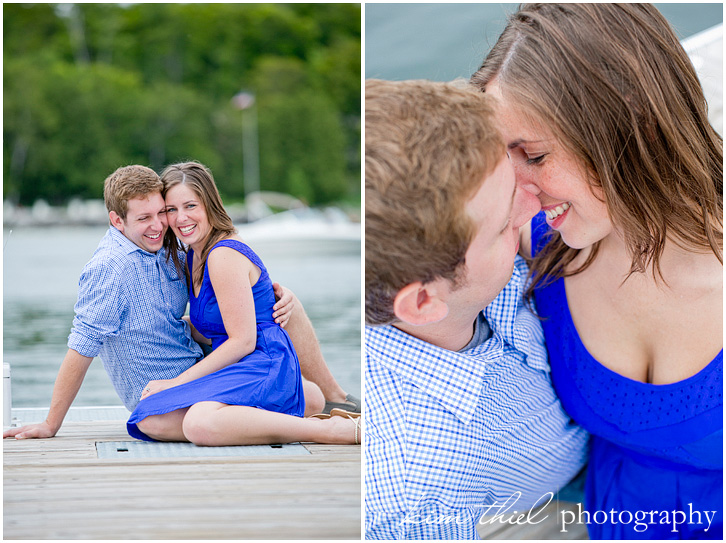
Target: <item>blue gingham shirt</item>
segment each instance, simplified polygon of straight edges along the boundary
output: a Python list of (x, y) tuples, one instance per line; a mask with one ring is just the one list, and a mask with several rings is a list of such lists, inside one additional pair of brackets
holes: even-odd
[(511, 281), (484, 312), (493, 335), (481, 344), (461, 353), (449, 351), (421, 341), (391, 326), (366, 327), (365, 341), (366, 459), (366, 539), (479, 539), (475, 528), (482, 515), (501, 512), (493, 505), (516, 501), (504, 518), (514, 511), (526, 511), (548, 492), (557, 492), (583, 467), (586, 455), (587, 434), (566, 416), (552, 388), (540, 321), (523, 305), (522, 296), (527, 270), (525, 262), (518, 256)]
[(179, 274), (171, 259), (167, 262), (165, 252), (150, 253), (137, 246), (114, 227), (110, 227), (91, 259), (84, 268), (81, 275), (73, 325), (68, 341), (68, 347), (87, 357), (100, 357), (118, 395), (129, 410), (133, 410), (139, 400), (143, 388), (150, 380), (175, 378), (202, 357), (201, 349), (191, 337), (189, 328), (181, 318), (185, 312), (188, 301), (187, 285), (183, 274)]

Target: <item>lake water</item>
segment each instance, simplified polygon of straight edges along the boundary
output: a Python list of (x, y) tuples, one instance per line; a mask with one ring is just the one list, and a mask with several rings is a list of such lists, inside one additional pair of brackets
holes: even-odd
[[(426, 4), (366, 3), (365, 8), (365, 77), (395, 80), (424, 78), (439, 81), (447, 81), (460, 77), (467, 78), (478, 69), (486, 53), (504, 28), (507, 15), (515, 11), (519, 4), (507, 3)], [(723, 3), (655, 3), (657, 7), (669, 21), (681, 39), (723, 22)]]
[[(11, 365), (13, 406), (49, 406), (57, 370), (67, 350), (66, 342), (72, 322), (79, 274), (106, 231), (105, 227), (16, 228), (10, 234), (6, 228), (4, 235), (3, 361)], [(248, 236), (247, 240), (263, 259), (273, 280), (291, 289), (300, 299), (314, 326), (327, 362), (333, 374), (345, 390), (360, 397), (361, 389), (361, 240), (327, 241), (297, 240), (293, 242), (266, 239), (258, 244)], [(120, 405), (119, 400), (99, 359), (94, 359), (74, 405)]]

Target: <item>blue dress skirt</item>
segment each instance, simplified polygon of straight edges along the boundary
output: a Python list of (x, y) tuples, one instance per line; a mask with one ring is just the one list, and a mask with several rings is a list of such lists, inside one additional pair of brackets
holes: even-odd
[[(196, 380), (154, 394), (139, 402), (127, 424), (128, 433), (137, 439), (153, 441), (138, 429), (137, 423), (149, 416), (168, 413), (204, 401), (214, 401), (226, 404), (247, 406), (302, 417), (305, 409), (302, 381), (298, 359), (287, 332), (274, 322), (272, 315), (275, 298), (271, 280), (260, 258), (245, 244), (236, 240), (222, 240), (214, 246), (213, 251), (218, 247), (228, 247), (239, 251), (258, 267), (262, 273), (252, 289), (255, 306), (257, 325), (257, 337), (255, 351), (237, 362)], [(196, 329), (203, 335), (212, 340), (213, 351), (228, 339), (208, 272), (205, 266), (204, 280), (197, 297), (190, 287), (190, 318)], [(194, 252), (190, 248), (187, 259), (190, 270)]]
[[(655, 385), (632, 380), (610, 370), (593, 358), (580, 340), (569, 310), (563, 278), (535, 290), (535, 301), (538, 313), (542, 318), (554, 386), (563, 406), (570, 416), (591, 434), (591, 450), (585, 487), (585, 513), (580, 521), (587, 523), (590, 539), (723, 539), (723, 355), (722, 351), (702, 370), (692, 377), (673, 384)], [(533, 221), (532, 239), (534, 252), (542, 249), (548, 227), (541, 213)]]

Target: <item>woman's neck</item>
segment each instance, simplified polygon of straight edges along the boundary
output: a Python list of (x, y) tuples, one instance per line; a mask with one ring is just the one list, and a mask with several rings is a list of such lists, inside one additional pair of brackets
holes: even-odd
[[(654, 262), (649, 262), (645, 271), (639, 274), (646, 276), (655, 281), (662, 281), (673, 288), (679, 285), (691, 285), (700, 283), (703, 278), (712, 277), (714, 273), (722, 275), (722, 265), (717, 256), (708, 248), (689, 249), (682, 247), (671, 239), (667, 239), (658, 262), (658, 269), (654, 271)], [(632, 265), (632, 256), (622, 236), (618, 232), (614, 232), (602, 240), (593, 264), (602, 269), (606, 269), (624, 279), (629, 275)], [(576, 258), (575, 264), (581, 264), (587, 256), (588, 249)]]

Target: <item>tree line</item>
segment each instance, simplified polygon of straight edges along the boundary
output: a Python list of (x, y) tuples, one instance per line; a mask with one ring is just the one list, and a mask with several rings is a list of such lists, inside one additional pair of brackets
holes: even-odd
[[(265, 4), (4, 4), (4, 127), (4, 198), (26, 206), (40, 198), (59, 205), (74, 197), (101, 198), (103, 179), (118, 166), (134, 163), (145, 164), (159, 172), (169, 163), (195, 159), (210, 167), (225, 200), (244, 198), (243, 133), (256, 116), (260, 188), (290, 193), (312, 204), (360, 200), (361, 4)], [(254, 112), (237, 108), (231, 99), (242, 90), (254, 96)]]

